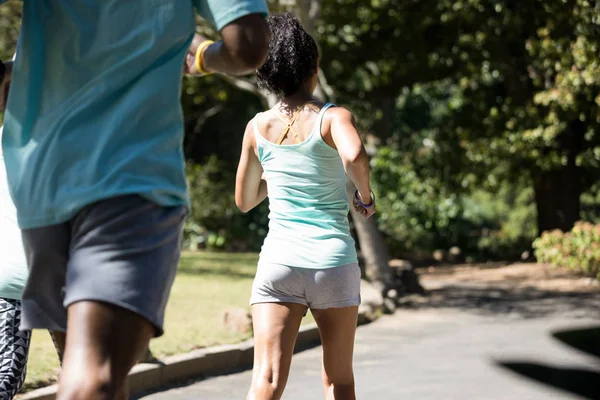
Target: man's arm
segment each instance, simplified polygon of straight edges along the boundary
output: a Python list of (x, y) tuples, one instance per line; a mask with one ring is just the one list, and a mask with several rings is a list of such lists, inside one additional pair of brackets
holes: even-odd
[[(207, 0), (198, 6), (199, 14), (213, 24), (220, 32), (222, 39), (205, 48), (202, 53), (202, 68), (208, 72), (216, 72), (234, 75), (241, 75), (250, 73), (260, 67), (266, 59), (270, 33), (265, 18), (267, 10), (266, 3), (262, 0)], [(200, 73), (196, 66), (196, 53), (199, 47), (206, 39), (199, 35), (195, 35), (186, 58), (186, 73), (196, 75)]]

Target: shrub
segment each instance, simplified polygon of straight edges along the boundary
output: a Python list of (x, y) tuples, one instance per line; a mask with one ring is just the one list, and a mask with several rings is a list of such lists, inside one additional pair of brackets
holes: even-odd
[[(449, 249), (455, 246), (459, 247), (463, 255), (471, 259), (481, 260), (498, 259), (514, 259), (520, 257), (523, 251), (529, 249), (532, 241), (536, 236), (534, 191), (519, 182), (501, 182), (494, 191), (471, 187), (455, 188), (431, 170), (413, 161), (408, 153), (394, 146), (381, 146), (372, 160), (372, 182), (378, 203), (378, 224), (385, 234), (392, 254), (431, 254), (437, 249)], [(423, 163), (426, 156), (424, 153), (418, 160)]]
[(191, 203), (191, 211), (184, 227), (184, 247), (193, 250), (200, 249), (238, 251), (255, 251), (259, 250), (267, 231), (268, 215), (268, 205), (266, 201), (255, 209), (246, 214), (241, 213), (237, 208), (234, 201), (234, 192), (235, 180), (234, 171), (216, 157), (212, 155), (202, 164), (188, 163), (186, 167)]
[(600, 224), (594, 226), (592, 223), (580, 221), (576, 223), (573, 229), (569, 232), (565, 233), (559, 230), (545, 232), (537, 239), (532, 243), (535, 250), (535, 255), (539, 262), (547, 263), (555, 267), (566, 267), (574, 271), (590, 276), (595, 277), (600, 280)]

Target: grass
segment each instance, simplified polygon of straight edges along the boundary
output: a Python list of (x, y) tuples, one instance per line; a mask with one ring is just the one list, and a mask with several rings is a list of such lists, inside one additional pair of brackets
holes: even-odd
[[(257, 254), (205, 253), (183, 253), (167, 309), (165, 323), (165, 335), (151, 342), (151, 350), (157, 358), (187, 352), (195, 349), (220, 344), (233, 343), (248, 339), (250, 335), (241, 335), (227, 330), (223, 325), (223, 311), (230, 307), (247, 307), (258, 258)], [(59, 365), (53, 344), (47, 332), (37, 330), (33, 336), (29, 359), (28, 374), (24, 390), (31, 390), (54, 382), (59, 369)], [(310, 312), (304, 323), (313, 322)]]

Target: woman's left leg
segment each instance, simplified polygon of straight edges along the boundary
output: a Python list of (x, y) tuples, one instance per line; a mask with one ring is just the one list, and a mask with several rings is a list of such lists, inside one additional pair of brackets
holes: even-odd
[(27, 362), (31, 336), (31, 331), (23, 331), (19, 330), (19, 326), (21, 318), (21, 302), (16, 300), (0, 298), (0, 400), (12, 400), (23, 385), (26, 375)]
[(279, 400), (283, 393), (288, 377), (295, 343), (302, 319), (308, 309), (305, 305), (293, 303), (261, 303), (252, 305), (252, 314), (255, 346), (253, 375), (251, 387), (246, 400)]

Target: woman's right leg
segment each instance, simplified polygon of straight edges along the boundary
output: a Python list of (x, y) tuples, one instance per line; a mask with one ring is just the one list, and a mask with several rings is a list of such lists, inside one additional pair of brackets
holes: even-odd
[(21, 310), (20, 301), (0, 298), (0, 400), (11, 400), (21, 388), (25, 380), (28, 354), (31, 336), (31, 331), (23, 331), (19, 330)]
[(251, 387), (246, 400), (277, 400), (281, 398), (288, 378), (294, 347), (301, 322), (307, 309), (306, 305), (291, 303), (261, 303), (252, 305), (252, 316), (255, 342), (253, 375)]
[(312, 309), (311, 311), (319, 328), (323, 350), (323, 381), (326, 400), (356, 400), (353, 367), (353, 356), (355, 333), (357, 324), (358, 306), (351, 307), (322, 309)]

